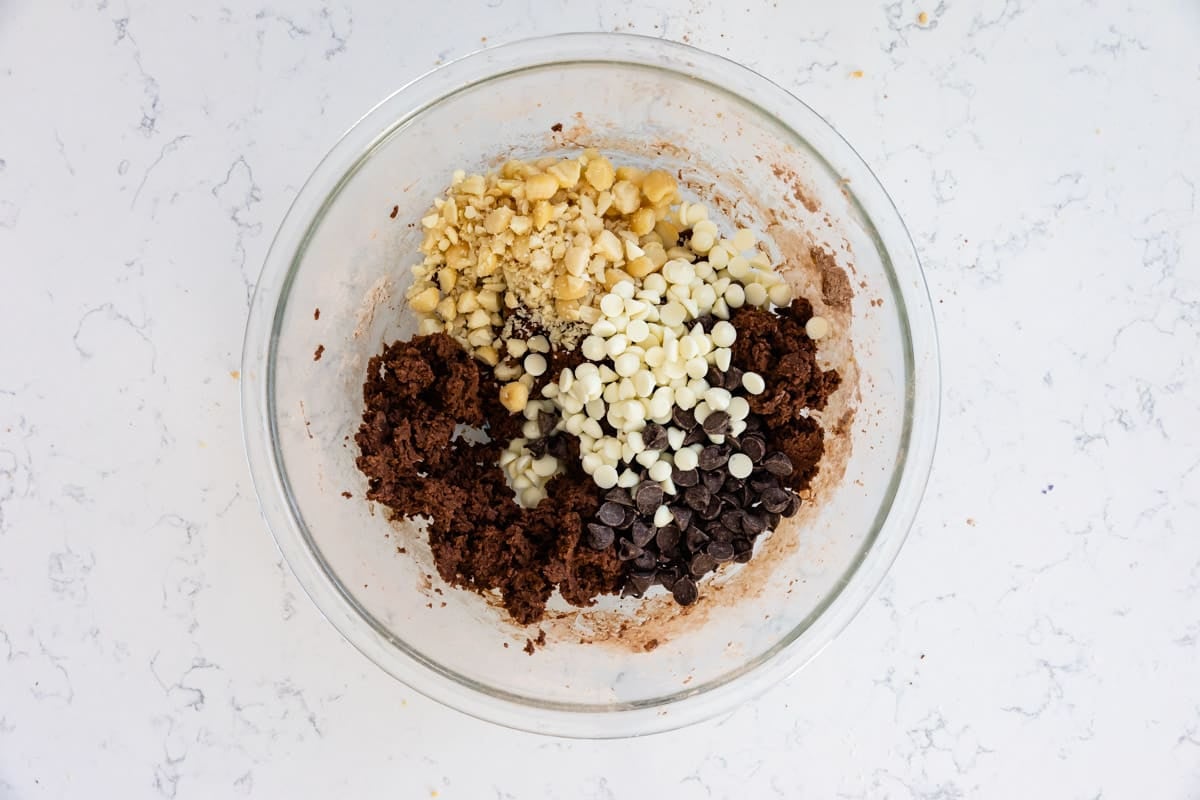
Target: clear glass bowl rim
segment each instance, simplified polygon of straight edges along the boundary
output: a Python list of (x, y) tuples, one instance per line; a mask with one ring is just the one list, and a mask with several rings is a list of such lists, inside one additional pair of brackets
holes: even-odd
[[(247, 456), (263, 516), (292, 572), (315, 605), (349, 642), (385, 671), (426, 696), (478, 718), (530, 732), (584, 738), (610, 738), (653, 733), (687, 725), (734, 708), (804, 667), (851, 621), (879, 585), (907, 536), (928, 480), (938, 433), (940, 378), (937, 338), (931, 303), (917, 255), (897, 209), (870, 168), (833, 127), (799, 99), (761, 75), (731, 60), (674, 42), (631, 34), (573, 33), (522, 40), (476, 52), (436, 68), (394, 92), (353, 125), (323, 159), (297, 194), (272, 242), (251, 303), (242, 356), (242, 417)], [(841, 589), (762, 656), (715, 681), (651, 701), (606, 706), (552, 704), (504, 693), (444, 670), (373, 621), (328, 569), (303, 526), (296, 500), (290, 491), (275, 432), (274, 361), (288, 291), (311, 236), (342, 189), (380, 143), (433, 104), (471, 86), (532, 68), (583, 62), (618, 63), (661, 70), (732, 95), (780, 123), (821, 158), (829, 169), (849, 177), (850, 199), (868, 225), (887, 270), (907, 339), (905, 356), (908, 380), (900, 462), (894, 470), (889, 502), (885, 502)], [(816, 151), (788, 120), (796, 118), (831, 135), (824, 151)]]

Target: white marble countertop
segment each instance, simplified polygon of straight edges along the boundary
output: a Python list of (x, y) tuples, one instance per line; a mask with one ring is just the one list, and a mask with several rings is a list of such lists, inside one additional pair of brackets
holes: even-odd
[[(298, 0), (266, 6), (194, 2), (8, 0), (0, 8), (0, 798), (115, 797), (702, 798), (1200, 797), (1200, 210), (1199, 6), (1190, 0), (1126, 4), (1110, 0), (793, 3), (660, 0), (636, 4), (496, 0), (415, 7), (375, 0)], [(941, 444), (923, 511), (893, 571), (860, 616), (815, 663), (750, 706), (692, 728), (637, 741), (567, 742), (506, 731), (435, 705), (388, 677), (340, 639), (292, 580), (259, 516), (241, 448), (237, 372), (247, 300), (276, 224), (313, 165), (363, 110), (432, 65), (483, 46), (538, 33), (595, 29), (643, 32), (689, 42), (744, 62), (791, 89), (834, 123), (878, 173), (905, 216), (925, 266), (939, 321), (945, 386)]]

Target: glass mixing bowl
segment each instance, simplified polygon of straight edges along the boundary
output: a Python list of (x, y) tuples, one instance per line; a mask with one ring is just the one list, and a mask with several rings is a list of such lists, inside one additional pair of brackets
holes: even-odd
[[(627, 35), (579, 34), (531, 40), (486, 50), (440, 68), (399, 90), (360, 120), (315, 169), (280, 226), (257, 286), (247, 328), (242, 367), (244, 428), (250, 465), (264, 515), (287, 562), (312, 600), (348, 640), (386, 671), (433, 699), (484, 719), (536, 732), (585, 737), (639, 735), (680, 726), (734, 707), (803, 666), (844, 627), (878, 585), (907, 535), (927, 478), (936, 438), (939, 382), (934, 323), (920, 266), (899, 214), (869, 168), (832, 128), (797, 98), (741, 65), (678, 44)], [(823, 418), (827, 428), (840, 427), (806, 511), (769, 537), (751, 562), (702, 583), (702, 600), (683, 612), (663, 596), (640, 602), (609, 597), (590, 610), (562, 606), (541, 626), (519, 629), (489, 598), (442, 584), (418, 524), (389, 522), (385, 510), (364, 501), (365, 481), (354, 465), (364, 369), (385, 342), (411, 337), (416, 323), (402, 302), (421, 237), (419, 219), (457, 170), (484, 171), (508, 159), (571, 151), (594, 145), (618, 161), (663, 166), (679, 174), (687, 198), (706, 200), (724, 226), (741, 223), (763, 233), (796, 288), (823, 308), (831, 285), (855, 292), (834, 338), (822, 342), (822, 357), (839, 365), (848, 381), (839, 404), (854, 417)], [(842, 271), (823, 273), (808, 255), (813, 243), (834, 254)], [(527, 655), (524, 643), (545, 631), (545, 644)]]

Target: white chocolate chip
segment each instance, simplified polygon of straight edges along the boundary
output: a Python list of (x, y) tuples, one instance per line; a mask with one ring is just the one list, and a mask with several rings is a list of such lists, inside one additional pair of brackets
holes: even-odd
[(656, 383), (654, 376), (649, 371), (642, 369), (633, 375), (632, 382), (638, 396), (643, 398), (651, 396), (655, 389)]
[(594, 323), (592, 327), (592, 334), (603, 339), (613, 335), (618, 331), (611, 319), (601, 318)]
[(640, 364), (640, 360), (636, 354), (626, 352), (621, 354), (614, 359), (614, 368), (617, 374), (623, 377), (629, 377), (633, 375), (638, 371)]
[(760, 374), (753, 372), (745, 372), (742, 377), (742, 385), (749, 394), (754, 395), (762, 394), (765, 390), (765, 382)]
[(818, 316), (813, 316), (806, 324), (805, 329), (808, 336), (814, 340), (818, 340), (828, 335), (831, 331), (831, 326), (826, 318)]
[(728, 371), (731, 364), (731, 351), (726, 348), (718, 348), (714, 354), (714, 364), (723, 372)]
[(546, 359), (543, 355), (535, 352), (529, 355), (524, 359), (523, 366), (527, 373), (535, 377), (539, 377), (544, 374), (548, 366)]
[(747, 478), (753, 472), (753, 463), (749, 456), (743, 453), (736, 453), (729, 458), (728, 465), (728, 471), (734, 478), (741, 479)]
[(661, 454), (660, 450), (645, 450), (636, 456), (637, 462), (642, 466), (648, 469), (658, 461)]
[(645, 321), (640, 319), (633, 319), (626, 328), (626, 334), (629, 340), (634, 343), (643, 343), (650, 335), (650, 331), (649, 327)]
[(581, 350), (584, 356), (592, 361), (599, 361), (605, 358), (606, 354), (606, 344), (604, 339), (596, 335), (590, 335), (583, 340), (581, 346)]
[[(656, 510), (653, 520), (655, 527), (661, 528), (671, 524), (674, 518), (673, 514), (668, 506), (664, 505), (660, 505)], [(667, 477), (657, 480), (665, 480), (669, 479), (670, 470), (668, 464)], [(653, 476), (653, 469), (651, 473)]]
[(692, 408), (696, 405), (697, 399), (696, 393), (688, 387), (685, 386), (675, 389), (675, 404), (684, 410), (688, 410)]
[(768, 294), (771, 303), (778, 307), (786, 307), (790, 305), (793, 295), (791, 287), (785, 281), (769, 287)]
[[(698, 466), (698, 456), (696, 452), (689, 448), (676, 448), (674, 459), (675, 466), (682, 471), (692, 470)], [(682, 437), (680, 444), (682, 446)]]
[[(604, 296), (600, 302), (600, 309), (607, 317), (612, 318), (619, 316), (623, 312), (624, 304), (622, 298), (614, 293), (611, 293)], [(597, 325), (601, 324), (598, 321)]]
[(706, 376), (708, 371), (708, 365), (705, 359), (701, 356), (697, 356), (688, 360), (686, 364), (686, 374), (692, 378), (702, 378)]
[(761, 307), (767, 304), (768, 300), (768, 296), (767, 289), (758, 283), (751, 283), (745, 287), (745, 296), (747, 304), (757, 307)]
[(729, 407), (732, 397), (730, 392), (722, 388), (711, 388), (705, 394), (705, 400), (709, 408), (713, 411), (727, 411)]
[(593, 479), (598, 486), (603, 489), (611, 489), (617, 485), (618, 475), (616, 468), (610, 464), (603, 464), (597, 468), (593, 474)]
[(714, 345), (727, 348), (731, 346), (736, 339), (736, 330), (731, 323), (723, 320), (717, 322), (713, 327), (711, 333), (711, 339)]
[(671, 464), (666, 461), (660, 460), (652, 465), (648, 470), (649, 478), (657, 482), (668, 479), (671, 475)]
[(686, 317), (686, 310), (683, 305), (677, 302), (671, 302), (660, 308), (660, 318), (663, 324), (673, 327), (681, 325), (684, 321)]
[(555, 474), (558, 468), (558, 460), (553, 456), (547, 455), (532, 462), (532, 470), (538, 477), (549, 477)]

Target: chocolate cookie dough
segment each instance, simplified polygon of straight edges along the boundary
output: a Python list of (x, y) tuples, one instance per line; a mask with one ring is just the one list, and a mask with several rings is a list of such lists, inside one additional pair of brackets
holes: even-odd
[[(615, 553), (581, 546), (585, 520), (592, 519), (601, 502), (601, 490), (576, 467), (553, 481), (548, 498), (532, 510), (518, 507), (496, 459), (518, 419), (498, 404), (495, 380), (448, 335), (439, 334), (390, 345), (370, 362), (364, 390), (365, 412), (356, 440), (362, 453), (356, 462), (369, 480), (368, 499), (386, 504), (397, 517), (429, 517), (428, 535), (440, 576), (449, 583), (480, 592), (499, 588), (505, 608), (518, 623), (540, 620), (555, 585), (569, 603), (588, 606), (597, 595), (617, 590), (622, 566)], [(468, 426), (495, 438), (478, 444), (459, 434), (459, 426)], [(578, 458), (568, 458), (567, 464), (577, 465)]]
[(766, 391), (749, 398), (752, 412), (762, 416), (769, 446), (786, 454), (792, 460), (793, 472), (783, 478), (784, 485), (796, 492), (807, 488), (817, 471), (824, 449), (822, 427), (808, 412), (824, 410), (828, 398), (840, 384), (840, 376), (833, 370), (823, 371), (816, 362), (816, 345), (805, 332), (805, 325), (813, 315), (810, 301), (798, 298), (777, 314), (755, 309), (743, 309), (731, 319), (739, 334), (732, 348), (734, 363), (744, 370), (756, 372), (765, 378)]

